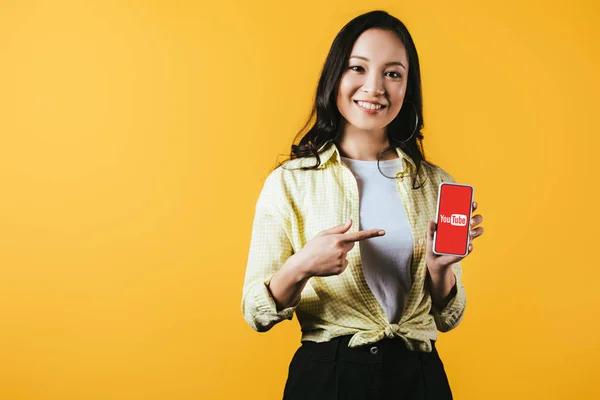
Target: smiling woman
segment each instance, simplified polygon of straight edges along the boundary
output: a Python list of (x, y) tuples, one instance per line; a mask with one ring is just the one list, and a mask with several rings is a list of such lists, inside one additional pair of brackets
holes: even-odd
[[(461, 257), (433, 254), (432, 246), (438, 189), (441, 182), (454, 182), (448, 173), (424, 159), (421, 144), (423, 127), (421, 85), (417, 52), (408, 30), (398, 19), (382, 11), (374, 11), (353, 19), (338, 34), (333, 43), (320, 78), (312, 114), (299, 145), (292, 145), (290, 160), (277, 167), (267, 179), (257, 203), (242, 299), (242, 312), (249, 325), (261, 333), (296, 314), (302, 329), (302, 345), (292, 359), (283, 399), (451, 399), (452, 395), (445, 371), (436, 349), (437, 331), (448, 332), (461, 322), (467, 299), (461, 279)], [(472, 240), (482, 234), (481, 215), (476, 215), (470, 220)]]
[[(411, 36), (402, 22), (382, 11), (375, 11), (355, 18), (342, 29), (334, 40), (323, 68), (312, 113), (301, 132), (302, 138), (298, 145), (293, 145), (290, 158), (315, 157), (315, 168), (321, 163), (318, 151), (325, 143), (338, 140), (347, 128), (354, 126), (377, 131), (378, 143), (368, 140), (359, 147), (374, 145), (380, 148), (375, 159), (382, 160), (398, 158), (393, 149), (400, 146), (420, 169), (420, 161), (425, 160), (422, 148), (423, 124), (421, 80), (418, 54)], [(388, 146), (381, 147), (383, 140)], [(413, 184), (418, 184), (413, 178)]]

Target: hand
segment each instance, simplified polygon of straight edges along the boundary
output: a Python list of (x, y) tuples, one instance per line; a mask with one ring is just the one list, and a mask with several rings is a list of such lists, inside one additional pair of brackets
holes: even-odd
[(314, 276), (328, 276), (337, 275), (343, 272), (348, 265), (347, 254), (354, 246), (355, 242), (384, 235), (385, 231), (378, 229), (373, 229), (350, 233), (346, 233), (350, 228), (353, 220), (349, 220), (348, 222), (320, 232), (312, 239), (306, 243), (302, 250), (294, 255), (296, 265), (299, 265), (304, 271), (304, 275), (308, 278)]
[[(432, 221), (429, 221), (428, 225), (426, 255), (426, 264), (430, 272), (438, 272), (447, 268), (461, 260), (466, 256), (437, 255), (433, 253), (433, 234), (436, 228), (436, 223)], [(471, 254), (474, 248), (472, 242), (476, 238), (482, 235), (484, 231), (482, 227), (477, 227), (483, 221), (483, 217), (480, 214), (472, 216), (470, 223), (470, 241), (467, 255)], [(473, 212), (477, 209), (478, 205), (476, 202), (473, 202)]]

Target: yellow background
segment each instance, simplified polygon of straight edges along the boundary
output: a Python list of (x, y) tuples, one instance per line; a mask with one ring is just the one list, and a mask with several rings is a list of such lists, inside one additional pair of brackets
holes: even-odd
[(281, 395), (291, 357), (300, 342), (297, 321), (282, 323), (266, 334), (255, 333), (243, 321), (239, 307), (255, 202), (264, 180), (308, 115), (320, 69), (334, 36), (348, 20), (371, 9), (385, 9), (403, 20), (413, 34), (422, 64), (426, 126), (425, 155), (461, 182), (473, 184), (486, 232), (463, 265), (469, 305), (461, 327), (440, 337), (439, 346), (456, 399), (600, 399), (598, 320), (597, 204), (600, 70), (600, 7), (591, 0), (481, 2), (477, 1), (259, 1), (1, 1), (0, 6), (0, 399), (278, 399)]

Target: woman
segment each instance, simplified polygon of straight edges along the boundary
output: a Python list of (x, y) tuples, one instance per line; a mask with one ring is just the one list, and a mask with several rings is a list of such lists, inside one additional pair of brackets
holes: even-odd
[[(297, 146), (292, 145), (291, 160), (276, 168), (267, 178), (257, 204), (241, 308), (247, 322), (257, 331), (267, 331), (275, 324), (296, 314), (302, 329), (302, 345), (292, 359), (284, 393), (284, 399), (451, 399), (452, 395), (444, 369), (435, 347), (438, 330), (445, 332), (455, 328), (462, 318), (467, 300), (461, 280), (461, 257), (433, 255), (432, 245), (438, 186), (443, 181), (454, 182), (449, 174), (425, 160), (422, 150), (422, 98), (418, 56), (410, 34), (399, 20), (382, 11), (374, 11), (353, 19), (337, 35), (325, 62), (318, 86), (310, 127)], [(482, 235), (482, 215), (474, 215), (471, 221), (471, 240)]]

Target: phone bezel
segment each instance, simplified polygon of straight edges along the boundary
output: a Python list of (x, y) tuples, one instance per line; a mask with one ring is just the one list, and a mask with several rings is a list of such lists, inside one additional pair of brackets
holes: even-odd
[[(435, 222), (436, 224), (436, 229), (433, 236), (433, 243), (432, 250), (434, 254), (439, 255), (445, 255), (458, 256), (465, 257), (469, 252), (469, 246), (471, 242), (470, 227), (470, 221), (472, 217), (473, 207), (474, 191), (474, 187), (469, 184), (462, 184), (451, 182), (441, 182), (438, 188), (438, 197), (437, 201)], [(471, 207), (469, 207), (469, 215), (468, 220), (469, 228), (467, 231), (467, 243), (464, 254), (463, 254), (436, 252), (437, 225), (439, 220), (440, 202), (442, 190), (442, 185), (463, 186), (471, 188), (471, 197), (470, 201)]]

